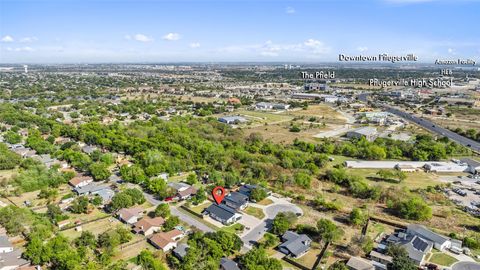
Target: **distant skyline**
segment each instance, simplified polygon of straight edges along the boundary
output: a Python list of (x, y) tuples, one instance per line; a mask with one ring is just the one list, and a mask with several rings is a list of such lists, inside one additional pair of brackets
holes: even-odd
[(206, 0), (155, 1), (111, 0), (88, 1), (68, 0), (61, 1), (27, 0), (0, 0), (0, 63), (62, 63), (135, 62), (297, 62), (336, 62), (338, 54), (357, 55), (377, 55), (382, 52), (397, 55), (416, 54), (422, 63), (440, 59), (470, 58), (480, 62), (480, 1), (470, 0), (396, 0), (285, 1), (265, 0), (254, 1), (226, 0), (222, 1)]

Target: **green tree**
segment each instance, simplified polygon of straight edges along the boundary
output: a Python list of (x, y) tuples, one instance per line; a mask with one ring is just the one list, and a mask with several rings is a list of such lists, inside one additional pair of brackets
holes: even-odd
[(254, 201), (255, 202), (259, 202), (266, 198), (268, 196), (267, 192), (264, 188), (258, 187), (253, 189), (252, 190), (250, 196), (250, 200)]
[(140, 252), (136, 259), (137, 264), (141, 266), (143, 270), (166, 270), (167, 268), (162, 264), (160, 260), (154, 257), (153, 253), (149, 250), (145, 249)]
[(240, 264), (243, 266), (242, 269), (251, 270), (281, 270), (282, 268), (281, 262), (277, 259), (269, 257), (264, 249), (260, 248), (254, 248), (248, 252), (240, 257)]
[(349, 216), (349, 219), (350, 223), (356, 226), (362, 226), (367, 222), (368, 218), (367, 214), (361, 209), (359, 208), (354, 208), (351, 212)]
[(334, 242), (338, 240), (342, 237), (343, 233), (343, 231), (335, 225), (332, 221), (328, 219), (322, 218), (317, 223), (317, 229), (319, 234), (324, 242)]
[(160, 217), (167, 218), (170, 216), (170, 209), (168, 204), (164, 203), (163, 204), (159, 204), (156, 208), (154, 212), (154, 216), (156, 217)]
[(349, 269), (344, 262), (338, 261), (336, 261), (336, 262), (329, 266), (328, 270), (347, 270)]
[(74, 200), (74, 201), (70, 207), (70, 211), (77, 214), (86, 213), (88, 212), (89, 201), (88, 198), (84, 197), (85, 196), (81, 196)]
[(99, 162), (95, 162), (97, 163), (92, 163), (89, 167), (89, 169), (90, 173), (95, 180), (96, 181), (101, 181), (105, 180), (109, 178), (111, 174), (109, 170), (108, 171), (108, 167), (105, 163)]
[(180, 221), (178, 217), (176, 216), (170, 216), (165, 222), (163, 226), (163, 230), (165, 231), (169, 231), (173, 229), (177, 226), (179, 225)]

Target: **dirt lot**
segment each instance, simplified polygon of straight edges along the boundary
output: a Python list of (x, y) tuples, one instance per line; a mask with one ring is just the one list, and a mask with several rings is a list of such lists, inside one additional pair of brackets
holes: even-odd
[[(82, 231), (89, 231), (93, 233), (94, 235), (98, 235), (104, 232), (115, 228), (120, 225), (121, 226), (125, 226), (125, 225), (116, 219), (112, 217), (111, 217), (92, 222), (87, 224), (81, 225)], [(76, 231), (75, 228), (74, 228), (63, 231), (62, 234), (71, 239), (75, 239), (81, 235), (81, 231)]]

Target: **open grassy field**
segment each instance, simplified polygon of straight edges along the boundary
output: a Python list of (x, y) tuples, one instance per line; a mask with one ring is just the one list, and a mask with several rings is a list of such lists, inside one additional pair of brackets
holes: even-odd
[(13, 169), (11, 170), (0, 170), (0, 182), (2, 182), (2, 181), (10, 179), (12, 175), (15, 175), (13, 174), (17, 173), (17, 169)]
[[(144, 237), (140, 235), (134, 235), (134, 236), (130, 242), (122, 245), (119, 247), (115, 253), (114, 259), (117, 260), (127, 260), (131, 259), (135, 257), (143, 250), (147, 249), (153, 251), (158, 251), (151, 245), (150, 245)], [(144, 241), (140, 241), (138, 240), (143, 240)], [(130, 243), (134, 243), (135, 244), (130, 244)]]
[(378, 171), (378, 169), (354, 169), (348, 168), (347, 170), (350, 174), (365, 177), (368, 182), (373, 185), (389, 186), (393, 185), (402, 186), (408, 187), (410, 189), (425, 188), (429, 186), (434, 186), (441, 183), (438, 179), (438, 175), (433, 173), (419, 172), (406, 172), (407, 177), (405, 180), (399, 183), (393, 183), (373, 180), (372, 178), (375, 178)]
[(263, 209), (258, 208), (250, 206), (245, 209), (245, 211), (246, 213), (253, 216), (258, 218), (259, 219), (263, 219), (265, 216)]
[[(89, 231), (95, 235), (98, 235), (106, 231), (111, 230), (117, 227), (118, 226), (126, 226), (116, 219), (112, 217), (111, 218), (107, 218), (103, 219), (93, 222), (87, 224), (81, 225), (82, 229), (82, 231)], [(77, 231), (73, 228), (60, 232), (65, 236), (70, 239), (74, 239), (80, 236), (81, 235), (81, 231)]]
[(453, 257), (449, 255), (444, 253), (439, 252), (437, 253), (433, 253), (430, 258), (429, 261), (429, 262), (444, 266), (449, 266), (458, 261), (458, 260)]
[(289, 121), (293, 119), (293, 117), (285, 114), (286, 113), (278, 113), (263, 111), (254, 111), (242, 109), (238, 109), (240, 110), (235, 111), (235, 114), (240, 114), (238, 115), (244, 116), (255, 122), (265, 123), (269, 124), (283, 122)]
[[(286, 122), (278, 124), (270, 125), (260, 125), (249, 127), (244, 128), (244, 132), (247, 137), (252, 133), (257, 133), (261, 134), (264, 139), (272, 141), (276, 143), (291, 143), (297, 138), (304, 141), (315, 142), (315, 138), (313, 136), (321, 132), (330, 130), (329, 125), (323, 126), (317, 124), (317, 127), (311, 127), (308, 125), (304, 125), (302, 120), (302, 123), (296, 125), (301, 128), (301, 132), (290, 132), (290, 122)], [(296, 123), (301, 121), (295, 121)]]

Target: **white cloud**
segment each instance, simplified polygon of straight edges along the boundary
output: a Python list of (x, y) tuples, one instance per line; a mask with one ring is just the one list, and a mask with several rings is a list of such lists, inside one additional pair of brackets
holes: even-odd
[(257, 55), (268, 57), (286, 56), (290, 57), (295, 56), (303, 57), (302, 56), (322, 55), (330, 52), (330, 48), (326, 46), (323, 42), (313, 39), (309, 39), (302, 43), (277, 44), (269, 40), (262, 44), (244, 45), (236, 45), (225, 47), (220, 49), (219, 52), (223, 53), (236, 54), (248, 54), (257, 53)]
[(200, 47), (200, 43), (196, 42), (192, 43), (191, 42), (189, 46), (192, 48), (199, 48)]
[(23, 37), (25, 38), (21, 38), (20, 41), (22, 43), (30, 43), (38, 40), (38, 38), (34, 37)]
[(361, 46), (357, 48), (358, 51), (363, 52), (368, 51), (368, 47), (364, 46)]
[(456, 50), (452, 48), (448, 48), (448, 50), (447, 50), (449, 54), (455, 55), (456, 54)]
[(180, 39), (180, 35), (177, 33), (169, 33), (165, 35), (164, 34), (163, 39), (166, 40), (171, 41), (175, 41)]
[(149, 42), (153, 41), (153, 38), (150, 37), (140, 33), (132, 36), (130, 35), (125, 35), (125, 39), (129, 40), (133, 40), (141, 42)]
[(7, 51), (16, 52), (30, 52), (34, 51), (34, 49), (30, 47), (26, 46), (25, 47), (21, 47), (13, 48), (9, 47), (5, 49), (7, 49)]
[(12, 42), (14, 41), (13, 37), (12, 37), (8, 35), (4, 36), (1, 40), (3, 42)]
[(292, 7), (288, 6), (287, 8), (286, 6), (285, 12), (288, 14), (293, 14), (297, 11)]
[(304, 45), (309, 48), (311, 49), (314, 54), (324, 54), (329, 52), (330, 50), (330, 48), (328, 47), (322, 42), (318, 40), (312, 39), (308, 39), (308, 40), (304, 42)]

